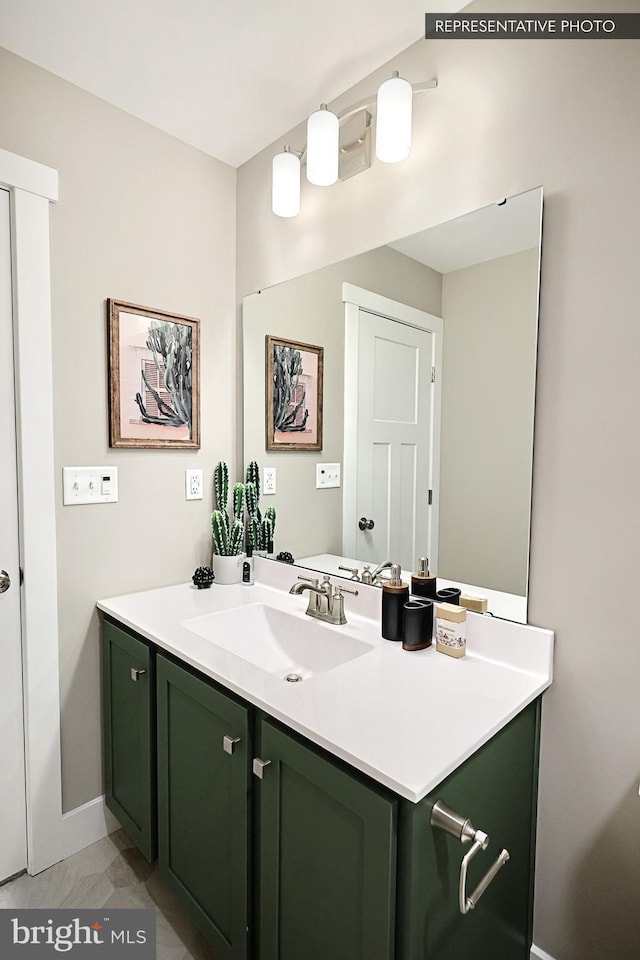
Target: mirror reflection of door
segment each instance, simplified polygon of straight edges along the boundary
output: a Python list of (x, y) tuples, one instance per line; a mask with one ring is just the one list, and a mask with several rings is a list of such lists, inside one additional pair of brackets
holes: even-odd
[[(367, 309), (359, 309), (352, 316), (353, 329), (347, 332), (347, 343), (357, 341), (357, 350), (346, 352), (345, 440), (348, 446), (355, 436), (355, 457), (345, 456), (345, 511), (343, 554), (374, 566), (383, 560), (391, 560), (406, 569), (413, 569), (419, 555), (435, 559), (437, 528), (432, 522), (433, 480), (439, 440), (439, 423), (434, 425), (436, 339), (441, 329), (441, 320), (420, 311), (410, 310), (411, 320), (422, 327), (410, 325), (399, 318), (408, 312), (406, 306), (366, 292)], [(354, 377), (357, 381), (357, 398), (349, 385)], [(346, 503), (356, 504), (347, 517)], [(379, 313), (370, 309), (378, 300)]]

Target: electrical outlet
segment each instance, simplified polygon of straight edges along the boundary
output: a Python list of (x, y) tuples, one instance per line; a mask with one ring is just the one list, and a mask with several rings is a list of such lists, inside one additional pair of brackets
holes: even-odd
[(200, 469), (187, 469), (185, 472), (185, 492), (187, 500), (199, 500), (203, 499), (203, 471)]
[(340, 463), (320, 463), (316, 465), (316, 489), (335, 488), (339, 488), (341, 484), (340, 480), (341, 472), (341, 467)]
[(263, 480), (262, 495), (271, 495), (276, 493), (276, 467), (265, 467), (263, 470)]

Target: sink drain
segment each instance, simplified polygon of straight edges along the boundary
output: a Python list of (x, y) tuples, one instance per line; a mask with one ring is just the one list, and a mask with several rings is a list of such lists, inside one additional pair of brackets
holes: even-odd
[(295, 673), (291, 673), (285, 676), (285, 680), (288, 682), (294, 683), (302, 681), (303, 677), (299, 674)]

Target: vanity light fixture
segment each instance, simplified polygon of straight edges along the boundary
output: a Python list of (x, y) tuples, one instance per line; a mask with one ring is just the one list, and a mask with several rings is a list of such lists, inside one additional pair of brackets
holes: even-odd
[(381, 162), (392, 163), (403, 161), (409, 156), (411, 147), (413, 89), (408, 81), (400, 77), (398, 71), (394, 71), (392, 78), (383, 82), (378, 90), (377, 97), (376, 146), (376, 156)]
[[(381, 84), (376, 95), (364, 99), (336, 113), (331, 112), (325, 103), (307, 119), (307, 143), (300, 151), (288, 146), (273, 158), (272, 173), (272, 212), (280, 217), (296, 217), (300, 209), (300, 166), (305, 163), (307, 180), (314, 185), (329, 186), (339, 178), (344, 180), (370, 167), (370, 143), (372, 116), (376, 116), (376, 158), (385, 163), (400, 162), (408, 157), (411, 149), (413, 95), (437, 87), (437, 79), (411, 84), (395, 70), (392, 77)], [(349, 142), (343, 142), (347, 131), (352, 138)]]
[(300, 171), (301, 163), (300, 156), (287, 145), (282, 152), (274, 156), (272, 164), (272, 212), (278, 216), (288, 218), (297, 216), (300, 210)]
[(307, 125), (306, 175), (308, 181), (314, 185), (323, 186), (331, 185), (337, 181), (339, 169), (339, 120), (337, 115), (328, 110), (327, 103), (322, 103), (318, 111), (313, 112), (308, 119)]

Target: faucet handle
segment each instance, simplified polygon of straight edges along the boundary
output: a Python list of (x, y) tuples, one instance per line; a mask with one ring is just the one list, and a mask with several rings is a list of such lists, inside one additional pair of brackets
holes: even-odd
[(311, 578), (298, 575), (297, 580), (298, 580), (310, 583), (317, 588), (318, 584), (318, 579), (316, 578)]
[(359, 572), (358, 568), (350, 568), (346, 566), (338, 566), (338, 570), (345, 571), (351, 573), (351, 579), (359, 582)]
[(357, 596), (359, 592), (358, 590), (351, 590), (341, 585), (337, 585), (335, 589), (334, 595), (338, 597), (342, 596), (342, 594), (346, 593), (351, 594)]

